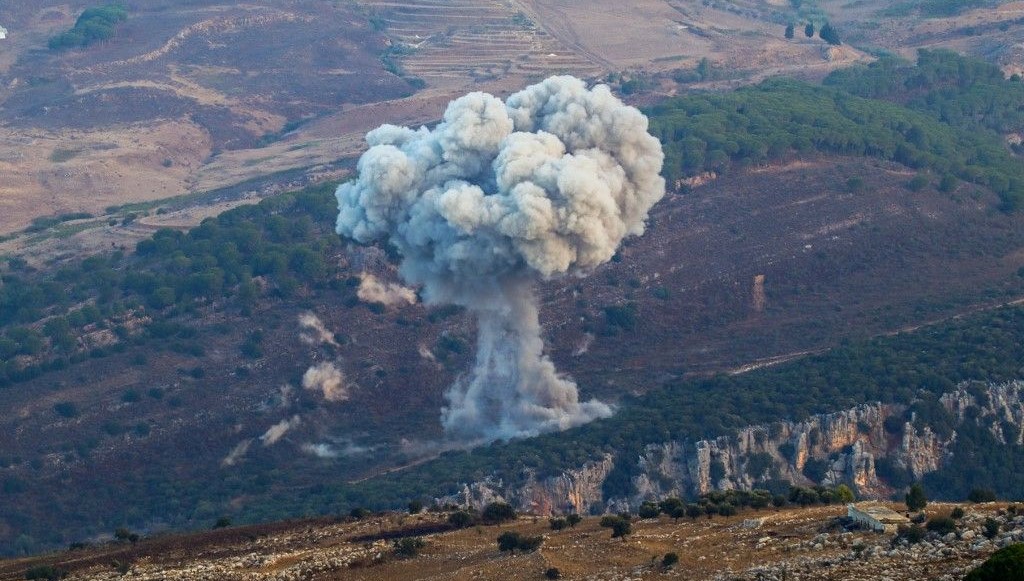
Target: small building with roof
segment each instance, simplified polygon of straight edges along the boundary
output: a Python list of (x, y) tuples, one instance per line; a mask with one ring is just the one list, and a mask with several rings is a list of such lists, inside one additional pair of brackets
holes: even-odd
[(0, 40), (5, 39), (6, 39), (8, 30), (2, 26), (0, 26)]
[(909, 518), (883, 505), (876, 503), (864, 503), (854, 504), (847, 504), (847, 516), (854, 521), (872, 530), (879, 532), (896, 532), (899, 526), (909, 524)]

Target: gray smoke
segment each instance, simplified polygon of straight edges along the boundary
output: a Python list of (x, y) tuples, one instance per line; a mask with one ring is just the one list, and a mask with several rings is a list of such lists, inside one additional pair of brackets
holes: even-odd
[(624, 105), (603, 84), (590, 89), (578, 78), (552, 77), (511, 96), (505, 101), (484, 93), (471, 93), (450, 103), (440, 124), (431, 130), (384, 125), (367, 134), (368, 151), (359, 159), (357, 179), (339, 186), (337, 233), (364, 243), (385, 239), (396, 245), (403, 257), (400, 273), (407, 283), (422, 286), (426, 303), (463, 305), (477, 316), (479, 324), (476, 363), (471, 374), (450, 387), (441, 421), (450, 436), (477, 441), (513, 438), (569, 428), (612, 413), (610, 407), (595, 400), (580, 403), (575, 383), (559, 374), (544, 353), (533, 283), (568, 275), (582, 276), (611, 259), (624, 237), (643, 233), (649, 209), (664, 195), (664, 180), (659, 176), (663, 159), (660, 143), (647, 132), (647, 120), (637, 109)]

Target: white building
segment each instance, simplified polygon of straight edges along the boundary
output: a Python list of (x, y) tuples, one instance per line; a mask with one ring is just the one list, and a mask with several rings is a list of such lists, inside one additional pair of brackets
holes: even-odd
[(0, 39), (5, 39), (7, 36), (7, 29), (1, 26), (0, 27)]
[(882, 505), (873, 503), (863, 503), (859, 505), (847, 504), (847, 516), (857, 522), (877, 532), (895, 532), (899, 526), (910, 522), (908, 518)]

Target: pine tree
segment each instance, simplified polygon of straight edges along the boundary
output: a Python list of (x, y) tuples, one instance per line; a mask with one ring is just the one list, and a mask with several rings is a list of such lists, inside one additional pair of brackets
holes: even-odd
[(842, 44), (837, 31), (830, 23), (826, 23), (819, 31), (819, 37), (830, 45), (837, 46)]
[(794, 36), (794, 23), (790, 23), (786, 26), (785, 31), (785, 38), (788, 39), (792, 39)]
[(813, 22), (808, 22), (806, 25), (804, 30), (806, 37), (810, 38), (814, 37), (815, 29)]
[(913, 484), (910, 489), (905, 498), (906, 505), (910, 511), (919, 511), (924, 509), (927, 504), (927, 499), (922, 486), (919, 484)]

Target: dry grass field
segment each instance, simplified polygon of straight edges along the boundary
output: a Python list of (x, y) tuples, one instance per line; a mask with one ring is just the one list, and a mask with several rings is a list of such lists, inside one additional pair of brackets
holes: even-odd
[[(1004, 504), (966, 506), (967, 516), (960, 522), (960, 535), (980, 541), (928, 539), (923, 546), (893, 548), (893, 533), (845, 532), (835, 519), (845, 514), (843, 506), (750, 511), (734, 517), (674, 521), (666, 517), (634, 521), (630, 536), (616, 539), (591, 516), (577, 526), (552, 532), (545, 517), (522, 516), (512, 523), (453, 530), (445, 524), (445, 514), (424, 513), (417, 515), (384, 514), (353, 522), (349, 519), (323, 519), (224, 529), (190, 535), (155, 536), (133, 545), (113, 543), (26, 560), (0, 562), (0, 579), (14, 581), (30, 566), (46, 562), (70, 572), (68, 580), (258, 580), (299, 579), (308, 580), (353, 579), (381, 581), (430, 580), (544, 580), (547, 569), (556, 568), (563, 579), (620, 580), (684, 579), (688, 580), (819, 579), (851, 580), (888, 578), (897, 581), (923, 579), (956, 579), (996, 549), (997, 543), (980, 542), (981, 521), (1006, 509)], [(528, 536), (543, 535), (543, 544), (536, 553), (510, 554), (498, 552), (495, 537), (509, 530)], [(411, 557), (394, 556), (393, 538), (418, 537), (426, 543), (418, 555)], [(1011, 537), (1021, 531), (1014, 517), (1002, 516), (1004, 533)], [(953, 505), (929, 505), (928, 516), (948, 515)], [(679, 562), (668, 569), (661, 564), (666, 553), (677, 553)]]

